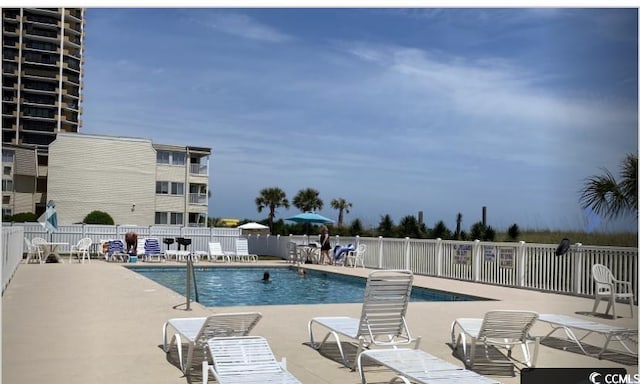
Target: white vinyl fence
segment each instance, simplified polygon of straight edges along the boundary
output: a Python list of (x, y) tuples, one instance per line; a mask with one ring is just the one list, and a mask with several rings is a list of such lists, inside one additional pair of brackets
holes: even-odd
[[(632, 282), (632, 287), (638, 287), (638, 248), (616, 247), (586, 246), (579, 243), (573, 244), (567, 253), (561, 256), (555, 256), (557, 245), (547, 244), (508, 243), (430, 239), (365, 238), (334, 236), (331, 245), (366, 244), (367, 248), (364, 257), (365, 267), (379, 269), (411, 269), (415, 274), (439, 277), (581, 296), (593, 296), (595, 291), (590, 267), (597, 263), (606, 265), (618, 279)], [(304, 236), (249, 236), (249, 246), (252, 253), (276, 256), (287, 258), (287, 243), (291, 241), (302, 245), (317, 240), (315, 236), (311, 238)], [(637, 288), (634, 289), (636, 303), (638, 295)]]
[[(92, 254), (96, 254), (101, 240), (119, 239), (124, 240), (125, 233), (132, 231), (137, 233), (139, 239), (150, 237), (158, 238), (163, 252), (168, 248), (163, 242), (164, 237), (173, 239), (180, 237), (191, 239), (191, 244), (186, 248), (191, 251), (201, 251), (208, 252), (208, 242), (220, 242), (223, 250), (230, 252), (235, 251), (235, 239), (241, 235), (241, 230), (233, 228), (216, 228), (169, 226), (134, 226), (112, 225), (99, 225), (79, 224), (59, 226), (55, 233), (48, 235), (39, 223), (13, 223), (11, 227), (24, 228), (24, 237), (30, 241), (34, 237), (41, 237), (54, 242), (68, 243), (69, 245), (59, 249), (63, 253), (69, 252), (71, 245), (77, 244), (80, 239), (87, 237), (92, 238)], [(172, 249), (178, 249), (175, 242), (168, 247)]]
[[(416, 274), (581, 296), (594, 296), (594, 286), (591, 271), (591, 266), (597, 263), (607, 265), (618, 279), (632, 282), (637, 302), (638, 272), (638, 248), (587, 246), (578, 243), (572, 245), (567, 253), (561, 256), (555, 256), (556, 244), (507, 243), (430, 239), (345, 237), (333, 236), (331, 245), (365, 244), (367, 248), (364, 257), (365, 267), (377, 269), (410, 269)], [(235, 239), (243, 235), (240, 229), (166, 226), (152, 226), (146, 227), (130, 226), (76, 225), (60, 226), (56, 232), (48, 236), (39, 223), (22, 223), (9, 226), (3, 225), (2, 265), (3, 275), (3, 290), (9, 282), (23, 255), (23, 238), (43, 237), (55, 242), (65, 242), (71, 246), (84, 237), (90, 237), (96, 246), (102, 240), (123, 239), (126, 232), (135, 231), (140, 238), (155, 237), (159, 239), (163, 250), (167, 249), (162, 239), (180, 237), (189, 238), (192, 242), (187, 250), (208, 252), (208, 242), (220, 242), (224, 251), (235, 252)], [(306, 244), (317, 240), (317, 236), (248, 235), (250, 253), (287, 259), (288, 250), (287, 243)], [(170, 248), (177, 249), (175, 242)], [(70, 251), (63, 248), (61, 252)]]
[(3, 294), (18, 267), (23, 255), (24, 242), (23, 237), (23, 228), (19, 227), (2, 227), (2, 253), (0, 257), (1, 261), (0, 268), (2, 271), (2, 292)]

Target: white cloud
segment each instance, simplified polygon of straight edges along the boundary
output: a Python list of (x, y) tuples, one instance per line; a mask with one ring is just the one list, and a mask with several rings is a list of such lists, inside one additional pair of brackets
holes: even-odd
[(280, 43), (289, 41), (294, 38), (270, 26), (257, 22), (247, 15), (235, 13), (217, 13), (201, 19), (199, 21), (209, 27), (227, 34), (253, 40), (275, 43)]

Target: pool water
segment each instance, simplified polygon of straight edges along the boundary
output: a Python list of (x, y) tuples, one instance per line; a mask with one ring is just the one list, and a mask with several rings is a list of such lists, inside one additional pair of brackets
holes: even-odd
[[(231, 306), (272, 305), (346, 303), (362, 303), (367, 279), (312, 270), (302, 277), (294, 267), (283, 267), (257, 268), (251, 267), (195, 267), (195, 278), (200, 303), (208, 307)], [(186, 267), (131, 267), (132, 270), (182, 295), (186, 295)], [(412, 287), (411, 301), (461, 301), (484, 300), (480, 298), (421, 288)], [(264, 271), (270, 273), (270, 282), (262, 282)], [(191, 297), (196, 298), (192, 288)]]

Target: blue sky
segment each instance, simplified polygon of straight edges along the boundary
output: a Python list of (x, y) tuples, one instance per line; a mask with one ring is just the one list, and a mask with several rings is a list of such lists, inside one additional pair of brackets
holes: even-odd
[[(368, 226), (377, 226), (382, 215), (389, 214), (397, 224), (402, 217), (423, 211), (427, 227), (440, 220), (454, 229), (456, 213), (462, 213), (465, 230), (481, 218), (482, 207), (487, 206), (489, 224), (501, 230), (516, 222), (523, 229), (584, 229), (588, 221), (577, 200), (584, 179), (607, 168), (616, 175), (625, 153), (638, 153), (638, 9), (559, 9), (555, 8), (487, 9), (410, 9), (376, 8), (346, 9), (88, 8), (86, 23), (83, 133), (150, 138), (157, 143), (211, 147), (210, 180), (213, 195), (209, 206), (210, 216), (255, 219), (266, 219), (266, 212), (258, 213), (254, 201), (262, 188), (280, 186), (291, 200), (301, 188), (317, 188), (325, 206), (321, 213), (335, 219), (338, 213), (330, 207), (330, 200), (341, 197), (354, 204), (345, 221), (359, 218)], [(637, 229), (636, 217), (602, 222), (597, 230)], [(297, 208), (279, 209), (276, 219), (296, 215)]]

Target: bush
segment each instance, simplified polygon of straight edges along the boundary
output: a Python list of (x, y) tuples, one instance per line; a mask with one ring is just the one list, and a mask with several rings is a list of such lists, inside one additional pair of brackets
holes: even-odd
[(509, 227), (507, 232), (509, 239), (513, 240), (517, 240), (517, 239), (520, 235), (520, 231), (518, 225), (514, 223), (514, 224)]
[(114, 224), (114, 220), (108, 213), (101, 211), (96, 210), (89, 213), (83, 220), (83, 224), (93, 224), (112, 225)]
[(10, 222), (37, 222), (37, 217), (35, 213), (29, 212), (21, 212), (23, 213), (18, 213), (12, 216), (8, 216), (4, 218), (3, 217), (3, 221)]

